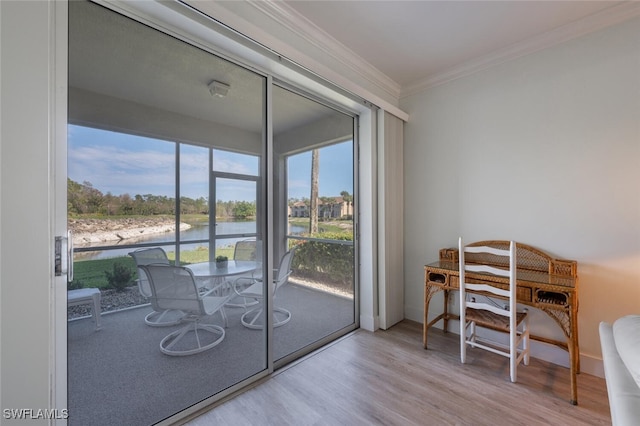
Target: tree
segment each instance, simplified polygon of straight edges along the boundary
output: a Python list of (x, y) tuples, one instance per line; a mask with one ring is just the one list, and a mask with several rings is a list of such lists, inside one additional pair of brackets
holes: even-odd
[(81, 203), (82, 193), (81, 195), (82, 186), (78, 183), (68, 178), (67, 180), (68, 186), (67, 192), (68, 204), (68, 214), (78, 214), (82, 213)]
[(251, 216), (255, 216), (256, 212), (256, 208), (255, 203), (251, 202), (243, 201), (237, 201), (233, 210), (234, 217), (244, 219)]
[(114, 215), (118, 212), (120, 205), (120, 198), (112, 195), (111, 192), (107, 192), (107, 193), (103, 198), (103, 205), (104, 213), (109, 216), (110, 215)]
[[(90, 182), (85, 181), (81, 184), (76, 184), (71, 186), (79, 191), (75, 194), (76, 207), (79, 213), (99, 213), (103, 203), (103, 194), (98, 190), (94, 188)], [(68, 179), (68, 192), (69, 190), (70, 182)]]
[(315, 235), (318, 231), (318, 205), (319, 173), (319, 149), (314, 149), (312, 152), (311, 183), (310, 206), (309, 217), (310, 215), (310, 233)]
[(346, 191), (342, 191), (340, 194), (345, 202), (352, 203), (353, 199), (353, 196), (349, 194), (349, 192), (345, 190)]
[[(148, 194), (143, 195), (137, 194), (133, 199), (129, 194), (115, 195), (110, 192), (104, 194), (86, 180), (81, 184), (67, 178), (68, 210), (69, 215), (92, 214), (104, 214), (109, 216), (138, 214), (143, 215), (175, 215), (176, 200), (168, 196)], [(206, 198), (201, 197), (196, 200), (186, 197), (181, 197), (180, 204), (182, 213), (208, 214), (209, 206)], [(228, 212), (230, 212), (234, 202), (229, 202)]]

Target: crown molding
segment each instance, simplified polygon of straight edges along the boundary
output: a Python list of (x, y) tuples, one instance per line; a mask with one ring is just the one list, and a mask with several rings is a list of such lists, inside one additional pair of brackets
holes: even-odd
[[(279, 19), (278, 24), (302, 37), (313, 40), (322, 38), (327, 34), (317, 30), (305, 30), (302, 34), (293, 23), (302, 20), (283, 18), (283, 14), (297, 14), (296, 12), (276, 5), (274, 1), (260, 1), (246, 0), (242, 1), (242, 5), (251, 5), (258, 14), (264, 16), (264, 20), (255, 18), (249, 19), (246, 15), (226, 6), (227, 3), (232, 5), (236, 2), (224, 2), (196, 0), (179, 0), (201, 13), (229, 28), (251, 42), (272, 52), (279, 57), (281, 61), (288, 61), (353, 94), (405, 121), (408, 121), (408, 114), (398, 108), (400, 85), (382, 74), (376, 74), (375, 68), (363, 60), (357, 63), (343, 59), (339, 62), (351, 64), (349, 68), (355, 70), (362, 80), (374, 81), (373, 89), (378, 89), (378, 94), (366, 87), (356, 78), (350, 78), (343, 72), (316, 59), (316, 55), (311, 55), (296, 48), (276, 35), (270, 33), (257, 23), (269, 19)], [(334, 58), (356, 56), (351, 52), (345, 52), (345, 48), (335, 47), (336, 51), (325, 44), (322, 51)], [(287, 19), (287, 25), (281, 24), (283, 19)], [(337, 55), (337, 51), (341, 51), (341, 55)], [(320, 42), (315, 41), (314, 47)]]
[(400, 99), (419, 93), (428, 89), (472, 74), (506, 62), (556, 45), (628, 20), (640, 16), (640, 2), (629, 1), (595, 14), (531, 38), (522, 42), (508, 46), (449, 69), (441, 73), (426, 78), (403, 88), (400, 95)]
[(285, 28), (301, 37), (305, 42), (314, 47), (347, 69), (353, 72), (360, 78), (368, 82), (395, 100), (399, 98), (401, 86), (361, 57), (309, 20), (283, 1), (263, 0), (248, 0), (247, 3)]

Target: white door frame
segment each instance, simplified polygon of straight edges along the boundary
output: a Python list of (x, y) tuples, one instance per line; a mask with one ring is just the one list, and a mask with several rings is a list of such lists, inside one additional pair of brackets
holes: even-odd
[[(67, 395), (68, 372), (67, 367), (67, 282), (73, 265), (72, 242), (67, 239), (67, 128), (68, 84), (68, 2), (54, 1), (54, 22), (52, 38), (54, 45), (53, 63), (54, 67), (53, 84), (53, 98), (52, 143), (51, 151), (52, 155), (52, 203), (54, 236), (62, 237), (61, 258), (61, 274), (53, 277), (53, 338), (52, 381), (54, 388), (52, 394), (52, 406), (65, 414), (68, 406)], [(60, 415), (55, 421), (55, 425), (67, 425), (66, 415)]]

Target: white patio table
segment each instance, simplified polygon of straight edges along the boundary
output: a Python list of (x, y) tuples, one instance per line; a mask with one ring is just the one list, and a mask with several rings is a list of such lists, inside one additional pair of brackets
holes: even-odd
[(227, 278), (247, 274), (254, 271), (260, 267), (261, 263), (253, 261), (244, 261), (228, 260), (226, 268), (218, 268), (215, 261), (207, 262), (203, 262), (186, 265), (184, 266), (191, 270), (197, 281), (202, 283), (204, 287), (211, 289), (216, 289), (215, 293), (218, 293), (231, 295), (233, 282)]

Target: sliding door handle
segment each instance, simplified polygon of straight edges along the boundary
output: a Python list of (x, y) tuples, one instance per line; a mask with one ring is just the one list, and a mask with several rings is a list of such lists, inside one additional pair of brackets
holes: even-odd
[(74, 278), (74, 255), (73, 238), (73, 234), (71, 230), (67, 230), (67, 281), (72, 282)]

